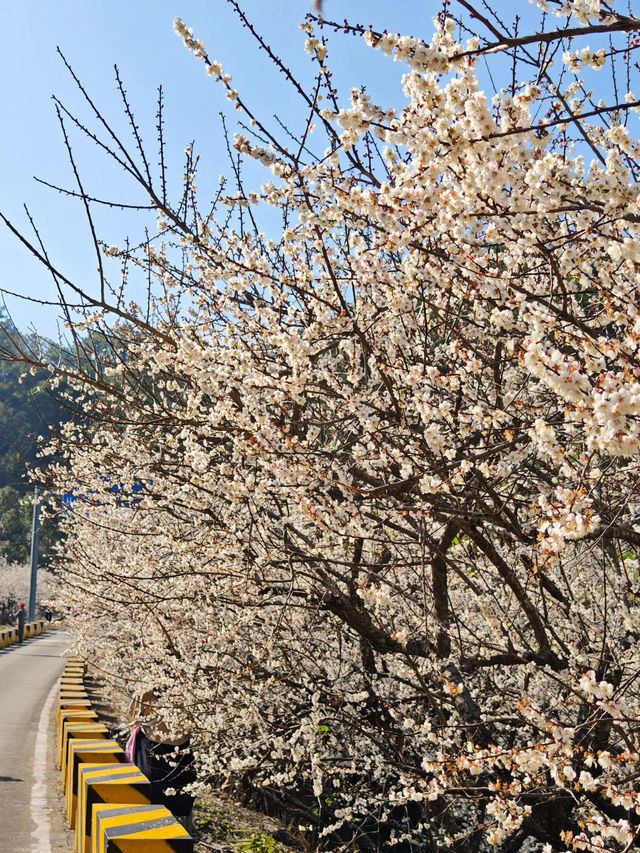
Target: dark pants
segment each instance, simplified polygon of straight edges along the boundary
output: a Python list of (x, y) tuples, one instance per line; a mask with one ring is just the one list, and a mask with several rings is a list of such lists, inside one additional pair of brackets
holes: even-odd
[[(175, 816), (185, 816), (191, 813), (195, 797), (179, 790), (196, 779), (196, 775), (193, 766), (193, 755), (187, 742), (179, 747), (154, 742), (140, 732), (136, 744), (136, 764), (151, 782), (151, 803), (165, 805)], [(177, 794), (169, 795), (165, 793), (167, 788), (177, 789)]]
[(24, 624), (18, 626), (18, 640), (21, 644), (23, 642), (25, 630)]

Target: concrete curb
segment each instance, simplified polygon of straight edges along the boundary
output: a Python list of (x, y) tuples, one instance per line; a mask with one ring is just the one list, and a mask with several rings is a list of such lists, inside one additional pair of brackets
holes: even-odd
[(110, 737), (107, 729), (100, 721), (84, 688), (85, 662), (77, 656), (69, 660), (60, 679), (57, 713), (58, 747), (58, 761), (65, 798), (65, 808), (68, 826), (75, 831), (75, 852), (81, 853), (193, 853), (194, 840), (182, 825), (166, 807), (150, 803), (151, 783), (136, 765), (126, 761), (124, 750)]
[[(0, 648), (4, 648), (19, 642), (18, 627), (0, 628)], [(46, 620), (35, 620), (37, 621), (25, 623), (25, 630), (24, 639), (43, 633), (46, 629), (48, 624)]]

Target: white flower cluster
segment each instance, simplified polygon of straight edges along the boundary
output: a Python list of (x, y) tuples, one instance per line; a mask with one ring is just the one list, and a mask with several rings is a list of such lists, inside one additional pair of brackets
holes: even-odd
[[(63, 522), (69, 533), (57, 573), (78, 646), (132, 691), (143, 681), (161, 690), (166, 722), (192, 730), (202, 778), (293, 794), (312, 842), (354, 849), (364, 835), (385, 850), (405, 842), (417, 849), (512, 844), (523, 849), (612, 850), (631, 844), (640, 824), (640, 692), (640, 585), (637, 572), (640, 514), (640, 310), (638, 306), (640, 214), (633, 130), (591, 116), (577, 145), (570, 147), (576, 122), (539, 119), (562, 112), (562, 98), (580, 98), (580, 83), (567, 89), (560, 69), (552, 92), (544, 73), (492, 93), (455, 37), (455, 22), (443, 14), (430, 43), (411, 37), (368, 33), (367, 42), (406, 64), (403, 110), (381, 107), (362, 86), (319, 115), (327, 151), (296, 155), (273, 137), (256, 145), (249, 131), (234, 135), (234, 152), (252, 159), (249, 176), (264, 168), (260, 192), (242, 187), (199, 212), (190, 149), (184, 187), (195, 224), (186, 223), (183, 201), (158, 213), (160, 235), (142, 249), (106, 248), (104, 254), (148, 273), (156, 290), (148, 313), (117, 301), (118, 326), (95, 346), (95, 362), (71, 375), (73, 407), (87, 411), (55, 440), (49, 480), (77, 498)], [(243, 106), (229, 76), (179, 19), (175, 29), (237, 106)], [(597, 2), (549, 3), (584, 21), (601, 14)], [(325, 45), (305, 23), (306, 50), (323, 63)], [(98, 304), (82, 320), (105, 331), (109, 310)], [(597, 51), (576, 55), (576, 62), (600, 63)]]
[(202, 59), (205, 55), (205, 50), (204, 43), (200, 40), (194, 38), (193, 29), (185, 24), (180, 17), (175, 17), (173, 24), (174, 32), (181, 38), (186, 47), (196, 55), (196, 57)]
[(580, 23), (587, 24), (595, 18), (600, 18), (602, 14), (601, 0), (561, 0), (561, 2), (551, 3), (547, 0), (530, 0), (530, 2), (535, 2), (539, 7), (545, 11), (552, 11), (558, 17), (573, 16)]
[(586, 46), (578, 51), (565, 51), (562, 56), (563, 63), (574, 73), (578, 73), (582, 67), (586, 66), (596, 70), (601, 68), (605, 65), (606, 59), (604, 47), (594, 51), (588, 46)]

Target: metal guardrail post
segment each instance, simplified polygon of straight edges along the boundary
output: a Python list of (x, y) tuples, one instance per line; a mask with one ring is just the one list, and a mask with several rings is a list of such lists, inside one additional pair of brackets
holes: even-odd
[(38, 549), (39, 545), (40, 521), (40, 487), (36, 484), (34, 492), (32, 524), (31, 551), (31, 573), (28, 614), (27, 617), (28, 621), (33, 622), (35, 618), (35, 611), (37, 580)]

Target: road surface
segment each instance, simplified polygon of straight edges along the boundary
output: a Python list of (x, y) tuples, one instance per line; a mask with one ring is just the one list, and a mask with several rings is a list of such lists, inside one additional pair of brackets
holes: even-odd
[(68, 646), (69, 638), (65, 632), (53, 631), (0, 650), (0, 853), (71, 853), (73, 836), (65, 830), (62, 820), (62, 800), (60, 792), (59, 777), (53, 762), (55, 739), (55, 701), (57, 694), (57, 682), (66, 662), (61, 656)]

